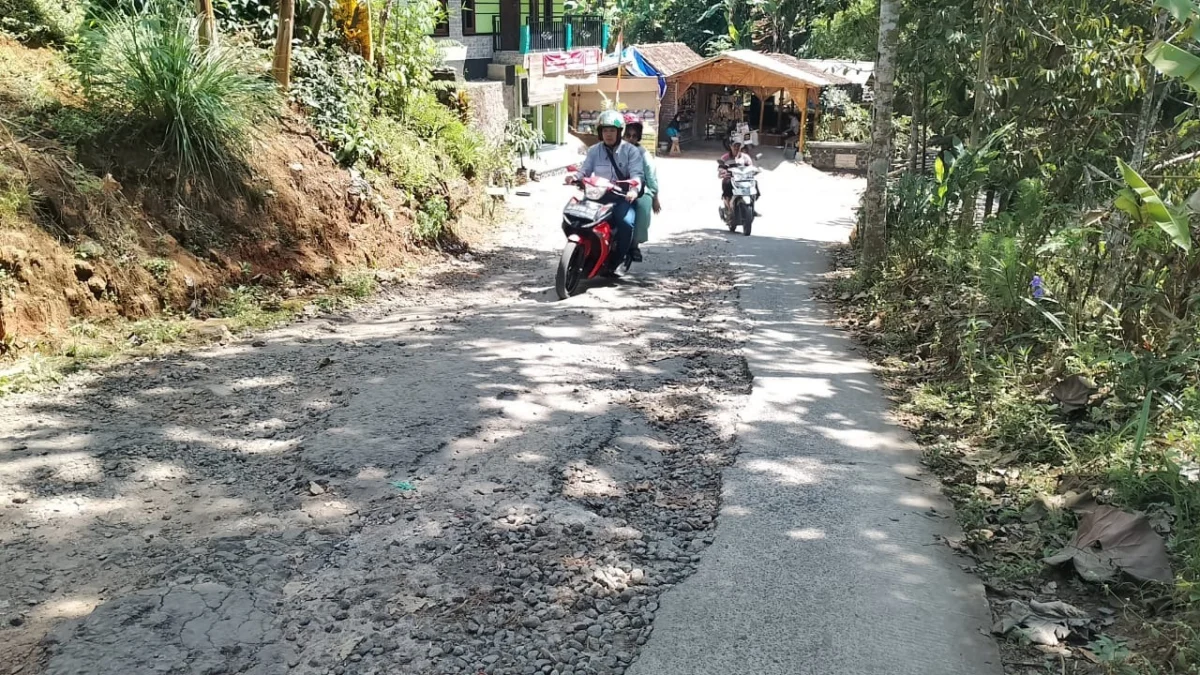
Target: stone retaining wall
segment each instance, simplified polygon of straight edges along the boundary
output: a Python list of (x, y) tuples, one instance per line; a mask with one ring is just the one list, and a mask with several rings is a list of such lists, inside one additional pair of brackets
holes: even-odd
[(808, 160), (813, 167), (821, 170), (865, 172), (868, 166), (870, 145), (861, 143), (818, 141), (811, 141), (806, 144), (806, 152)]
[(481, 132), (489, 142), (496, 144), (502, 143), (504, 139), (505, 127), (510, 115), (506, 100), (505, 83), (496, 81), (470, 82), (465, 84), (471, 104), (472, 127)]

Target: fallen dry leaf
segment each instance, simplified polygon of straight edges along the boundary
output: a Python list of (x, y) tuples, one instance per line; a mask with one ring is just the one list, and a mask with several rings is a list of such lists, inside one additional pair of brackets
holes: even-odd
[(1080, 575), (1088, 581), (1101, 582), (1113, 579), (1120, 570), (1137, 579), (1171, 583), (1174, 579), (1166, 549), (1165, 540), (1156, 532), (1144, 514), (1128, 512), (1106, 505), (1098, 505), (1086, 512), (1071, 543), (1057, 554), (1044, 559), (1050, 565), (1060, 565), (1072, 560)]
[(1081, 375), (1072, 375), (1055, 384), (1050, 391), (1051, 396), (1060, 404), (1064, 413), (1070, 413), (1083, 408), (1087, 406), (1090, 399), (1097, 389), (1095, 385)]
[(994, 632), (1001, 635), (1015, 633), (1027, 639), (1034, 644), (1053, 647), (1058, 645), (1078, 629), (1087, 625), (1090, 621), (1089, 615), (1081, 609), (1061, 601), (1046, 602), (1030, 601), (1028, 604), (1019, 600), (1012, 600), (1007, 603), (1006, 612), (993, 627)]

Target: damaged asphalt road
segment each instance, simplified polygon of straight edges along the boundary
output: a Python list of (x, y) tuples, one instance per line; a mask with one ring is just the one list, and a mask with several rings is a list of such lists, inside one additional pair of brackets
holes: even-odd
[(847, 237), (861, 182), (778, 161), (762, 175), (765, 216), (748, 239), (713, 222), (718, 191), (710, 157), (663, 160), (663, 215), (655, 220), (645, 263), (620, 284), (599, 285), (565, 302), (554, 301), (553, 274), (562, 235), (556, 220), (570, 189), (542, 183), (525, 199), (524, 224), (502, 228), (500, 242), (352, 314), (329, 315), (241, 342), (74, 378), (53, 394), (0, 400), (0, 675), (252, 674), (257, 675), (731, 675), (896, 675), (994, 675), (1001, 672), (982, 584), (963, 572), (943, 540), (957, 534), (949, 505), (919, 469), (919, 449), (893, 421), (870, 368), (810, 297), (826, 267), (824, 246)]
[(660, 594), (692, 572), (716, 525), (721, 469), (733, 460), (733, 415), (750, 379), (737, 347), (741, 332), (730, 268), (720, 257), (721, 240), (697, 233), (675, 241), (669, 253), (619, 288), (599, 288), (569, 303), (548, 303), (553, 269), (545, 252), (502, 245), (425, 288), (410, 288), (352, 315), (327, 316), (224, 347), (140, 362), (73, 380), (52, 395), (14, 397), (0, 403), (0, 673), (131, 675), (139, 673), (368, 674), (373, 673), (622, 674), (651, 633)]

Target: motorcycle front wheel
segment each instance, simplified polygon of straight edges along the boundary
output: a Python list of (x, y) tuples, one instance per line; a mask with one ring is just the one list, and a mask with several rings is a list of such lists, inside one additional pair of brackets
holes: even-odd
[[(740, 200), (735, 207), (737, 216), (736, 220), (740, 220), (743, 228), (743, 232), (745, 236), (750, 236), (754, 217), (753, 207)], [(737, 227), (733, 227), (730, 231), (734, 231)]]
[(558, 298), (563, 301), (576, 293), (583, 277), (586, 254), (585, 250), (573, 241), (568, 241), (564, 247), (556, 273), (555, 288)]

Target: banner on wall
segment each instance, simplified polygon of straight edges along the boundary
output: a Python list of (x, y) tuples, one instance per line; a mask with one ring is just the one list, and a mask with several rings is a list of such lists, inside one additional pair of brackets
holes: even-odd
[(566, 51), (548, 53), (542, 56), (541, 61), (545, 76), (553, 76), (568, 73), (594, 74), (598, 72), (600, 61), (600, 50), (596, 48), (583, 48)]
[(562, 102), (565, 96), (566, 81), (564, 77), (546, 76), (542, 59), (533, 58), (528, 60), (527, 70), (528, 74), (527, 104), (531, 106), (552, 105)]

